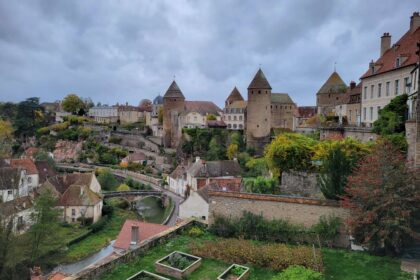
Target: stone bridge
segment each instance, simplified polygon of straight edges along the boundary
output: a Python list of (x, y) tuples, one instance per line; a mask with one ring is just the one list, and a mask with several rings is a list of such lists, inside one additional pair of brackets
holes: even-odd
[(101, 192), (104, 197), (104, 199), (109, 198), (121, 197), (126, 198), (142, 198), (152, 196), (162, 197), (165, 194), (161, 191), (153, 190), (133, 190), (129, 191), (111, 191)]

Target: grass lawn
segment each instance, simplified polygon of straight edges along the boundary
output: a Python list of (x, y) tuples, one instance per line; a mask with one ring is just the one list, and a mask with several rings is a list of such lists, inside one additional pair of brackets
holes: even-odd
[(60, 258), (60, 263), (68, 263), (77, 261), (87, 257), (105, 246), (112, 240), (116, 238), (122, 226), (126, 219), (136, 219), (138, 218), (136, 213), (132, 211), (119, 209), (120, 208), (114, 208), (114, 212), (112, 217), (110, 221), (106, 224), (104, 228), (97, 232), (91, 235), (79, 242), (70, 246), (68, 251)]
[[(366, 253), (355, 252), (351, 252), (343, 250), (327, 249), (323, 249), (323, 254), (325, 270), (325, 279), (346, 280), (374, 280), (378, 279), (383, 280), (408, 280), (413, 278), (403, 275), (400, 270), (400, 263), (392, 258), (370, 256)], [(176, 250), (182, 251), (188, 253), (191, 242), (199, 242), (208, 239), (216, 238), (208, 233), (202, 237), (194, 238), (184, 235), (172, 239), (168, 242), (153, 248), (148, 251), (145, 256), (138, 258), (127, 264), (118, 266), (115, 270), (102, 276), (101, 279), (106, 280), (117, 280), (125, 279), (143, 269), (151, 272), (155, 272), (154, 265), (155, 261)], [(199, 269), (192, 273), (187, 279), (192, 280), (201, 280), (214, 279), (221, 273), (230, 266), (230, 264), (215, 260), (209, 259), (203, 259), (202, 264)], [(252, 269), (249, 280), (269, 280), (278, 273), (271, 270), (256, 267), (244, 264)]]

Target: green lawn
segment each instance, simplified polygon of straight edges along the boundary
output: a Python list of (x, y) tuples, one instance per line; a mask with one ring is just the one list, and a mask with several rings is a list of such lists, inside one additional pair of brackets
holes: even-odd
[[(379, 257), (371, 256), (366, 253), (352, 252), (342, 250), (328, 249), (324, 249), (323, 254), (325, 270), (325, 278), (339, 280), (377, 280), (385, 280), (412, 279), (407, 276), (402, 276), (399, 266), (399, 262), (390, 258)], [(101, 279), (108, 280), (117, 280), (125, 279), (143, 269), (154, 272), (154, 262), (175, 250), (183, 251), (188, 253), (191, 242), (199, 242), (205, 239), (214, 239), (215, 237), (207, 233), (204, 237), (196, 238), (192, 238), (184, 235), (175, 238), (164, 244), (158, 246), (148, 251), (145, 256), (139, 257), (130, 263), (118, 266), (115, 270), (102, 276)], [(227, 268), (230, 264), (215, 260), (207, 259), (203, 259), (202, 265), (186, 279), (193, 280), (201, 280), (214, 279)], [(269, 280), (277, 273), (271, 270), (264, 269), (247, 265), (251, 268), (251, 274), (249, 280)]]
[(77, 261), (87, 257), (105, 246), (112, 240), (116, 238), (120, 230), (126, 219), (136, 219), (138, 218), (135, 212), (124, 210), (118, 208), (114, 208), (114, 212), (112, 217), (110, 221), (106, 224), (104, 228), (97, 232), (91, 235), (79, 242), (70, 246), (68, 250), (60, 259), (60, 263), (68, 263)]

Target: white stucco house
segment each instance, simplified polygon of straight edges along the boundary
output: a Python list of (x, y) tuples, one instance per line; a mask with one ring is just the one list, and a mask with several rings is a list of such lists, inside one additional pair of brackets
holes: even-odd
[(8, 166), (0, 167), (0, 202), (6, 202), (15, 200), (19, 197), (23, 197), (29, 195), (29, 190), (26, 178), (26, 171), (22, 169)]
[(0, 214), (1, 220), (7, 223), (11, 221), (13, 222), (12, 228), (14, 233), (20, 234), (24, 233), (30, 228), (33, 223), (31, 216), (33, 212), (33, 204), (31, 199), (28, 195), (24, 197), (19, 197), (14, 200), (8, 201), (4, 203), (0, 203)]
[(33, 161), (30, 159), (12, 159), (10, 162), (10, 166), (14, 168), (18, 168), (25, 171), (25, 173), (24, 182), (25, 180), (27, 185), (29, 193), (35, 189), (39, 186), (39, 173), (37, 168)]
[(187, 182), (186, 167), (183, 165), (178, 165), (174, 171), (167, 177), (167, 182), (168, 184), (166, 188), (175, 193), (183, 197), (185, 197), (187, 188)]
[(189, 218), (194, 217), (201, 219), (208, 222), (209, 208), (209, 199), (208, 192), (209, 186), (205, 186), (197, 191), (191, 191), (190, 195), (180, 204), (179, 209), (179, 215), (181, 219), (185, 219)]

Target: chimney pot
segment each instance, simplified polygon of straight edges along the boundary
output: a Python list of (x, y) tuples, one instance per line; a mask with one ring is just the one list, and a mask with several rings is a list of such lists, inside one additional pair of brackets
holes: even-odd
[(350, 89), (354, 89), (356, 86), (356, 82), (355, 81), (351, 81), (350, 84)]
[(391, 37), (388, 32), (385, 32), (381, 38), (381, 43), (380, 54), (380, 58), (391, 46)]

